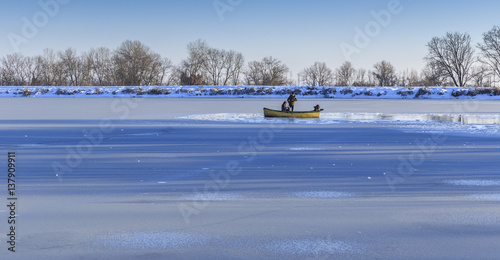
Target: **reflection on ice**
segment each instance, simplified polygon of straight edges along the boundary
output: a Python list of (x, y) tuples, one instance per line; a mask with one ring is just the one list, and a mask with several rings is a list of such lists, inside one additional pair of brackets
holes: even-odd
[(325, 114), (324, 118), (336, 119), (355, 120), (376, 120), (399, 121), (417, 121), (428, 122), (457, 123), (468, 125), (473, 124), (489, 125), (496, 124), (500, 124), (500, 115), (457, 114), (390, 114), (368, 113), (339, 113), (337, 114)]
[(189, 115), (180, 118), (183, 119), (199, 120), (212, 121), (239, 122), (251, 123), (280, 122), (284, 122), (300, 124), (333, 124), (347, 121), (368, 122), (386, 121), (403, 122), (430, 122), (451, 123), (467, 125), (500, 125), (500, 114), (393, 114), (371, 113), (323, 113), (319, 119), (289, 119), (271, 118), (273, 119), (264, 118), (262, 114), (238, 113), (220, 113), (216, 114), (211, 114)]

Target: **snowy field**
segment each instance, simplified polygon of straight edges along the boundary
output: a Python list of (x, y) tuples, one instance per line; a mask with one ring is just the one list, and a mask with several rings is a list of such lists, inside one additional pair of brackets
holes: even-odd
[[(295, 110), (308, 110), (319, 103), (325, 110), (320, 119), (263, 119), (261, 107), (278, 108), (283, 99), (242, 99), (44, 98), (0, 98), (0, 128), (3, 176), (1, 180), (3, 205), (0, 209), (0, 231), (4, 236), (1, 248), (6, 259), (344, 259), (497, 259), (500, 252), (500, 100), (371, 100), (299, 99)], [(7, 251), (10, 246), (5, 240), (10, 231), (7, 186), (8, 152), (15, 152), (16, 166), (15, 253)]]

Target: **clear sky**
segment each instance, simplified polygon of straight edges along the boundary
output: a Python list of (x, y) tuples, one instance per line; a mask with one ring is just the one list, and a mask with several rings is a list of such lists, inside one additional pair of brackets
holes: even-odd
[[(337, 68), (348, 58), (356, 68), (371, 69), (375, 63), (384, 60), (391, 62), (397, 70), (416, 69), (420, 71), (424, 65), (423, 57), (427, 54), (426, 43), (436, 36), (442, 36), (449, 31), (468, 32), (475, 43), (481, 41), (483, 33), (500, 24), (500, 1), (484, 0), (182, 0), (1, 0), (0, 5), (0, 57), (18, 51), (26, 55), (42, 54), (44, 48), (50, 48), (59, 51), (71, 47), (81, 53), (97, 47), (117, 48), (124, 40), (139, 40), (161, 55), (169, 58), (176, 64), (187, 56), (186, 43), (203, 38), (212, 47), (242, 52), (247, 61), (260, 60), (266, 56), (272, 56), (281, 60), (290, 67), (294, 75), (317, 61), (326, 62), (331, 68)], [(373, 13), (379, 13), (379, 19), (375, 18)]]

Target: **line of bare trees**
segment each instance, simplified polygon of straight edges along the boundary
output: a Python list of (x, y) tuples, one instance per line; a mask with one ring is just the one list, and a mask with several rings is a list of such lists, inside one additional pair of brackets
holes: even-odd
[(495, 86), (500, 79), (500, 27), (496, 26), (483, 35), (482, 42), (473, 47), (469, 34), (456, 32), (433, 38), (427, 44), (428, 54), (425, 58), (426, 66), (420, 73), (413, 69), (398, 72), (390, 62), (384, 60), (373, 65), (371, 69), (355, 69), (351, 62), (346, 62), (334, 71), (323, 62), (317, 62), (300, 72), (295, 82), (292, 78), (289, 68), (281, 61), (273, 57), (266, 57), (259, 61), (248, 62), (246, 66), (243, 54), (233, 50), (224, 50), (211, 47), (202, 39), (187, 44), (188, 57), (175, 67), (168, 58), (164, 58), (139, 41), (125, 41), (114, 51), (104, 47), (90, 50), (79, 55), (76, 50), (70, 48), (57, 53), (47, 48), (42, 55), (31, 57), (16, 53), (8, 55), (0, 59), (0, 85), (9, 86), (151, 86), (174, 85), (260, 85), (275, 86), (295, 84), (305, 86), (463, 86), (486, 87)]
[(426, 67), (419, 73), (413, 70), (397, 72), (393, 65), (387, 61), (376, 63), (371, 70), (360, 69), (356, 70), (350, 62), (346, 62), (334, 72), (328, 68), (325, 63), (316, 63), (302, 72), (299, 77), (302, 84), (314, 86), (325, 86), (329, 85), (346, 86), (456, 86), (492, 87), (500, 81), (500, 27), (496, 26), (483, 35), (483, 42), (477, 45), (478, 54), (472, 44), (470, 35), (466, 33), (448, 33), (442, 37), (434, 37), (427, 45), (429, 54), (425, 57)]
[(8, 55), (0, 60), (0, 84), (7, 86), (100, 86), (123, 85), (161, 85), (169, 82), (168, 76), (172, 66), (171, 61), (150, 50), (148, 47), (137, 41), (126, 41), (113, 52), (106, 48), (92, 49), (85, 53), (78, 55), (76, 50), (70, 48), (57, 53), (47, 48), (42, 55), (31, 57), (16, 53)]
[(317, 62), (309, 68), (307, 68), (299, 74), (299, 78), (301, 85), (310, 86), (388, 86), (435, 86), (439, 85), (429, 81), (424, 74), (419, 75), (419, 74), (416, 70), (404, 71), (398, 73), (395, 68), (390, 62), (383, 60), (383, 61), (376, 63), (371, 70), (362, 69), (355, 69), (350, 61), (344, 62), (339, 68), (334, 71), (327, 67), (325, 63), (321, 63)]

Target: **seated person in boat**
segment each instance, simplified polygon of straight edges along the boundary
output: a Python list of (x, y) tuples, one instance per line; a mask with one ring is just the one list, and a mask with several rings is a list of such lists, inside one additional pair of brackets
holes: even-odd
[(319, 104), (318, 103), (315, 107), (314, 105), (314, 111), (323, 111), (323, 109), (321, 109)]
[(287, 101), (284, 101), (282, 105), (281, 110), (282, 112), (286, 112), (290, 111), (290, 109), (287, 105)]

